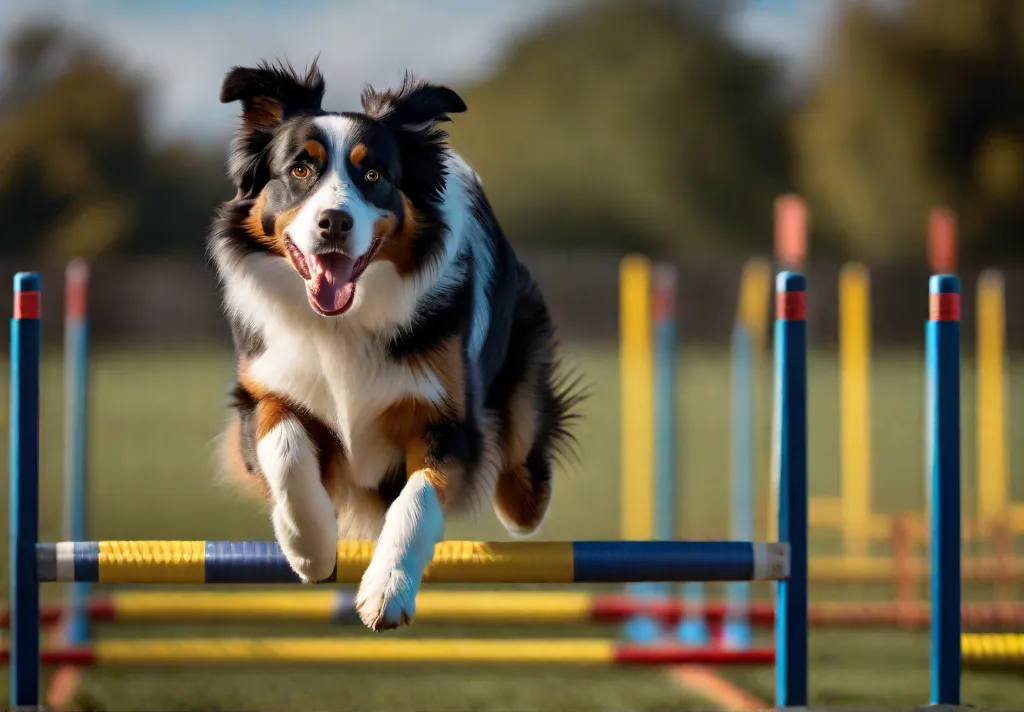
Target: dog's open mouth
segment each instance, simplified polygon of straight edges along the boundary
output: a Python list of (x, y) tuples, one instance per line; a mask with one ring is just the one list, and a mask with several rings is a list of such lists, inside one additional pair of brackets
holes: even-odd
[(312, 308), (322, 316), (331, 316), (343, 314), (350, 308), (354, 300), (357, 280), (372, 260), (381, 245), (381, 238), (375, 238), (366, 252), (358, 260), (339, 252), (333, 252), (305, 256), (289, 238), (285, 243), (294, 266), (305, 281), (307, 297)]

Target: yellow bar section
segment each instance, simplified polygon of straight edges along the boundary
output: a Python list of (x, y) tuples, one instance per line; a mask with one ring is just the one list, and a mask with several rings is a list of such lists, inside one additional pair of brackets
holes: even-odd
[(567, 592), (531, 592), (423, 591), (417, 596), (416, 609), (416, 618), (421, 621), (539, 623), (581, 623), (590, 621), (593, 604), (593, 596), (587, 593)]
[(871, 507), (870, 420), (870, 284), (868, 269), (861, 263), (847, 263), (841, 268), (839, 280), (841, 467), (842, 532), (844, 552), (853, 556), (864, 556), (869, 552)]
[(622, 508), (622, 538), (628, 540), (654, 540), (654, 491), (653, 340), (651, 281), (651, 264), (647, 258), (639, 255), (628, 255), (620, 263), (620, 345)]
[(205, 541), (100, 541), (99, 545), (98, 568), (100, 582), (125, 583), (205, 583)]
[[(572, 542), (524, 542), (495, 543), (450, 541), (437, 544), (432, 562), (427, 566), (423, 578), (425, 582), (460, 583), (572, 583), (574, 579), (574, 552)], [(357, 572), (353, 571), (347, 582), (359, 583), (366, 564)], [(341, 577), (341, 557), (339, 563), (339, 582), (345, 582)]]
[[(337, 591), (283, 592), (274, 591), (173, 593), (142, 591), (115, 592), (109, 596), (118, 620), (127, 622), (168, 621), (240, 621), (261, 620), (325, 622), (332, 619), (338, 599)], [(594, 597), (586, 592), (498, 591), (420, 591), (416, 603), (416, 620), (444, 622), (582, 623), (590, 620)]]
[(614, 663), (616, 643), (607, 640), (569, 639), (417, 639), (329, 638), (230, 638), (139, 640), (100, 640), (94, 646), (98, 664), (126, 664), (133, 665), (172, 664), (192, 665), (210, 663), (351, 663), (378, 664), (383, 662), (436, 664), (455, 663), (513, 663), (528, 664), (563, 663), (584, 665)]
[[(574, 555), (572, 542), (497, 542), (447, 541), (436, 544), (434, 558), (424, 572), (424, 582), (457, 583), (572, 583), (574, 579)], [(109, 583), (204, 583), (205, 541), (103, 541), (99, 543), (99, 581)], [(359, 583), (372, 557), (375, 546), (370, 541), (339, 541), (337, 583)]]
[(994, 662), (999, 661), (1019, 661), (1024, 662), (1024, 635), (1012, 633), (997, 634), (987, 633), (979, 634), (961, 634), (962, 656), (965, 662), (986, 660)]
[(986, 269), (979, 277), (977, 288), (977, 411), (978, 515), (981, 528), (987, 531), (1007, 512), (1009, 496), (1009, 479), (1005, 393), (1006, 385), (1005, 335), (1006, 331), (1004, 284), (1003, 275), (997, 269)]
[(337, 594), (332, 590), (303, 592), (211, 592), (181, 593), (128, 591), (111, 593), (110, 597), (118, 620), (135, 622), (156, 621), (193, 621), (207, 619), (221, 621), (260, 619), (290, 621), (327, 621), (331, 618)]
[[(109, 596), (118, 620), (129, 622), (176, 621), (240, 621), (261, 620), (326, 622), (332, 618), (339, 597), (337, 591), (283, 592), (274, 591), (173, 593), (142, 591), (115, 592)], [(582, 623), (590, 620), (594, 597), (586, 592), (498, 591), (420, 591), (416, 601), (416, 617), (418, 621), (457, 622), (564, 623)]]

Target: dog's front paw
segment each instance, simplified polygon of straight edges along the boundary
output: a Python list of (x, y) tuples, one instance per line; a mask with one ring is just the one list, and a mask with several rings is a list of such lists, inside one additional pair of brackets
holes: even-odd
[(280, 509), (275, 509), (273, 521), (276, 538), (292, 570), (299, 576), (303, 583), (316, 583), (329, 578), (335, 570), (337, 559), (337, 542), (335, 533), (329, 529), (310, 531), (300, 536), (296, 528), (290, 525)]
[(398, 566), (376, 565), (372, 561), (360, 583), (355, 602), (356, 610), (362, 622), (369, 628), (377, 632), (394, 629), (410, 623), (415, 613), (416, 597), (420, 580), (411, 578), (410, 574)]
[(327, 558), (311, 558), (287, 555), (286, 557), (291, 568), (305, 584), (320, 582), (330, 578), (335, 568), (336, 561), (335, 557)]

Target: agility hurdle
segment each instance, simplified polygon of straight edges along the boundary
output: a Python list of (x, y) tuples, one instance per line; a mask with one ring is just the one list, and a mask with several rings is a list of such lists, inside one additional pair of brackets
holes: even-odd
[[(778, 599), (784, 613), (778, 617), (775, 660), (778, 671), (777, 699), (778, 705), (805, 705), (807, 688), (806, 465), (806, 386), (805, 281), (801, 275), (781, 274), (778, 281), (780, 312), (777, 323), (779, 391), (787, 423), (779, 437), (785, 463), (781, 475), (780, 541), (768, 543), (732, 542), (519, 542), (513, 543), (441, 542), (424, 576), (425, 582), (489, 583), (531, 583), (778, 580)], [(11, 458), (10, 465), (11, 579), (10, 693), (12, 707), (38, 706), (41, 652), (48, 662), (60, 662), (55, 651), (40, 651), (40, 583), (58, 581), (158, 583), (281, 583), (298, 581), (276, 542), (38, 542), (39, 474), (39, 394), (41, 282), (37, 273), (19, 273), (14, 280), (14, 312), (11, 324)], [(332, 582), (358, 582), (374, 550), (370, 542), (340, 542)], [(411, 641), (374, 641), (399, 659)]]
[[(652, 266), (644, 256), (630, 254), (621, 263), (622, 346), (624, 462), (623, 492), (637, 492), (637, 486), (651, 488), (650, 497), (624, 498), (624, 522), (653, 523), (658, 536), (633, 528), (631, 539), (675, 538), (673, 485), (675, 477), (675, 275), (673, 266), (661, 263)], [(143, 600), (150, 592), (119, 593), (91, 604), (83, 590), (89, 583), (72, 583), (68, 602), (66, 642), (83, 645), (89, 639), (87, 620), (113, 606), (120, 612), (104, 620), (125, 620), (124, 616), (150, 616), (150, 620), (209, 619), (230, 604), (252, 620), (309, 620), (310, 611), (322, 621), (357, 622), (352, 594), (339, 590), (324, 609), (324, 599), (298, 593), (294, 603), (282, 604), (280, 598), (259, 593), (181, 594), (172, 601), (158, 593), (150, 604)], [(629, 619), (625, 631), (628, 641), (653, 643), (663, 639), (660, 623), (643, 615), (649, 596), (666, 597), (671, 591), (663, 584), (646, 584), (652, 588), (631, 597), (601, 597), (581, 606), (578, 592), (544, 592), (540, 598), (524, 592), (483, 592), (478, 605), (457, 592), (422, 592), (417, 604), (417, 620), (447, 620), (463, 611), (473, 611), (479, 620), (502, 620), (570, 623), (581, 619), (608, 622)], [(65, 387), (65, 535), (68, 540), (86, 540), (85, 400), (87, 391), (87, 303), (88, 269), (83, 262), (70, 263), (66, 272)], [(762, 328), (766, 328), (771, 275), (765, 262), (759, 291)], [(733, 511), (733, 539), (748, 540), (747, 515)], [(733, 604), (729, 627), (749, 632), (743, 605)], [(746, 278), (740, 312), (750, 311)], [(655, 431), (633, 427), (647, 418), (656, 425)], [(41, 613), (44, 621), (56, 621), (49, 608)], [(694, 646), (706, 644), (681, 635), (682, 641)], [(172, 609), (165, 618), (157, 608), (166, 604)], [(654, 364), (653, 375), (640, 361)], [(706, 629), (705, 623), (698, 617), (695, 622)], [(525, 608), (539, 605), (534, 613)], [(641, 446), (648, 455), (638, 453)]]
[[(777, 706), (805, 706), (807, 702), (807, 586), (806, 367), (805, 282), (801, 275), (782, 273), (777, 282), (777, 317), (775, 331), (776, 395), (779, 428), (775, 435), (778, 461), (779, 543), (709, 542), (559, 542), (496, 544), (451, 541), (439, 544), (426, 581), (479, 582), (628, 582), (646, 579), (677, 581), (766, 579), (778, 581), (776, 634)], [(39, 674), (39, 584), (48, 580), (127, 581), (138, 583), (277, 583), (297, 580), (275, 542), (38, 542), (39, 366), (39, 277), (31, 272), (15, 276), (15, 302), (12, 323), (11, 454), (11, 702), (13, 707), (38, 705)], [(935, 527), (940, 535), (933, 537), (932, 702), (954, 704), (959, 703), (959, 324), (959, 281), (950, 276), (932, 279), (932, 309), (928, 327), (929, 440)], [(357, 581), (372, 551), (372, 543), (342, 542), (333, 581)], [(396, 657), (407, 641), (380, 641), (393, 643)]]

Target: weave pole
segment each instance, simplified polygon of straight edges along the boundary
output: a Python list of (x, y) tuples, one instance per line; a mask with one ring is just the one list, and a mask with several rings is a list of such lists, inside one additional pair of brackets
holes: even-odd
[(1008, 460), (1006, 395), (1007, 391), (1006, 322), (1005, 289), (1003, 273), (998, 269), (986, 268), (978, 277), (976, 297), (977, 391), (977, 406), (976, 413), (978, 492), (977, 515), (980, 528), (992, 530), (998, 522), (1005, 521), (1012, 526), (1013, 519), (1010, 501), (1010, 469)]
[[(753, 426), (752, 397), (751, 335), (745, 323), (739, 322), (734, 328), (732, 339), (732, 452), (730, 494), (730, 528), (733, 538), (743, 540), (751, 537), (753, 512), (751, 492), (754, 466), (752, 452), (752, 447), (755, 435)], [(751, 630), (749, 621), (750, 587), (742, 582), (734, 582), (727, 585), (728, 612), (723, 634), (725, 645), (734, 649), (748, 648), (751, 643)]]
[(776, 437), (778, 472), (777, 492), (779, 540), (790, 544), (791, 574), (788, 580), (779, 582), (777, 594), (776, 647), (776, 707), (807, 706), (808, 564), (807, 537), (808, 524), (806, 360), (806, 280), (802, 274), (783, 272), (778, 275), (776, 285), (775, 363), (778, 430)]
[(13, 708), (38, 706), (40, 645), (38, 619), (40, 606), (35, 547), (38, 540), (39, 478), (40, 321), (41, 283), (38, 274), (21, 272), (14, 276), (14, 299), (11, 323), (10, 450), (10, 584), (12, 611), (10, 646), (13, 652), (10, 668), (10, 703)]
[(839, 280), (840, 402), (840, 496), (839, 508), (843, 551), (846, 556), (865, 557), (870, 554), (872, 501), (871, 494), (872, 473), (871, 460), (870, 415), (871, 323), (870, 276), (867, 266), (857, 262), (848, 262), (841, 268)]
[[(64, 342), (65, 356), (64, 487), (64, 535), (67, 540), (80, 541), (86, 538), (88, 529), (86, 495), (88, 344), (87, 302), (90, 273), (86, 260), (76, 260), (68, 264), (65, 275), (65, 319)], [(75, 583), (70, 588), (67, 602), (69, 614), (64, 637), (70, 645), (84, 644), (90, 636), (88, 616), (84, 615), (91, 589), (88, 583)]]
[(929, 282), (929, 317), (926, 327), (926, 364), (928, 429), (926, 434), (929, 506), (931, 514), (931, 594), (933, 605), (931, 612), (931, 704), (959, 705), (961, 696), (960, 677), (961, 655), (960, 575), (961, 517), (960, 460), (960, 279), (952, 275), (934, 275)]

